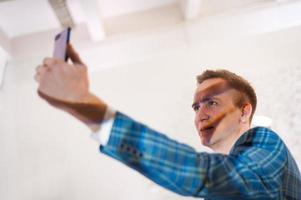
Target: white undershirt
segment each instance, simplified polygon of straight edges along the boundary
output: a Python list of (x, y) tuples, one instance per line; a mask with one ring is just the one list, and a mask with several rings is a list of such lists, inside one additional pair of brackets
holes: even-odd
[(115, 118), (116, 110), (110, 107), (107, 107), (107, 109), (105, 113), (103, 121), (101, 122), (99, 130), (95, 132), (91, 133), (91, 138), (98, 142), (100, 144), (105, 146), (108, 142), (113, 124)]

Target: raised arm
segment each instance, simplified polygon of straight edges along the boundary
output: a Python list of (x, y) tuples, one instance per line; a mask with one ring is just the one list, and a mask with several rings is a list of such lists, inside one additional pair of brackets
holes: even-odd
[[(270, 133), (266, 134), (262, 130), (262, 140), (266, 141), (267, 146), (256, 146), (257, 139), (253, 141), (249, 141), (241, 142), (230, 155), (199, 153), (187, 145), (183, 144), (171, 139), (160, 133), (122, 114), (117, 112), (108, 144), (99, 148), (102, 152), (120, 161), (139, 172), (163, 187), (184, 196), (192, 196), (216, 199), (276, 199), (280, 196), (282, 191), (281, 185), (286, 163), (286, 154), (283, 144), (279, 138)], [(252, 132), (247, 133), (249, 138), (253, 137)], [(254, 148), (249, 148), (250, 142), (253, 142)]]
[(106, 111), (107, 105), (101, 100), (90, 92), (87, 68), (71, 45), (67, 45), (67, 55), (71, 58), (72, 64), (69, 64), (63, 61), (52, 58), (44, 58), (43, 63), (36, 67), (35, 79), (38, 83), (38, 94), (51, 105), (69, 113), (84, 123), (93, 131), (97, 131)]

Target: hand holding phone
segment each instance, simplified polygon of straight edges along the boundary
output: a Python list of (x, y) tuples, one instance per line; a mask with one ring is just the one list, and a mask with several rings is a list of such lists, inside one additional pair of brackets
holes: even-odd
[(56, 35), (55, 38), (54, 48), (53, 55), (54, 58), (59, 59), (65, 61), (69, 60), (68, 59), (68, 56), (66, 52), (67, 48), (67, 44), (69, 43), (70, 38), (71, 28), (69, 27), (64, 30)]

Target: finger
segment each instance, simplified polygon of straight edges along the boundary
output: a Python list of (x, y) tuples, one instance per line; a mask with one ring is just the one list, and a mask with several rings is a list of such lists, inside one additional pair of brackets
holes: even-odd
[(43, 65), (38, 65), (35, 69), (36, 73), (40, 70), (38, 69)]
[(40, 73), (40, 74), (44, 73), (44, 71), (49, 69), (50, 68), (45, 65), (38, 65), (36, 68), (36, 73)]
[(44, 65), (38, 65), (36, 68), (36, 73), (34, 77), (37, 82), (40, 82), (41, 79), (44, 75), (46, 71), (50, 70), (49, 67), (48, 67)]
[(74, 64), (84, 64), (81, 59), (79, 55), (75, 50), (71, 44), (67, 44), (67, 54), (69, 58), (70, 56), (70, 58)]
[(39, 83), (40, 83), (41, 77), (39, 73), (36, 73), (34, 77), (35, 81)]
[(45, 59), (44, 57), (43, 64), (44, 65), (48, 67), (50, 67), (56, 63), (56, 59), (48, 57), (46, 57)]

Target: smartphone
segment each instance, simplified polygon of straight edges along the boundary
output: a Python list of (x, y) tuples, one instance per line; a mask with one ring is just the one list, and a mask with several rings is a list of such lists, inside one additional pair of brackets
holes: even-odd
[(61, 32), (56, 35), (55, 38), (54, 46), (53, 57), (57, 59), (64, 60), (62, 61), (66, 61), (68, 60), (68, 56), (66, 51), (67, 49), (67, 44), (68, 44), (70, 39), (71, 29), (72, 28), (68, 27)]

